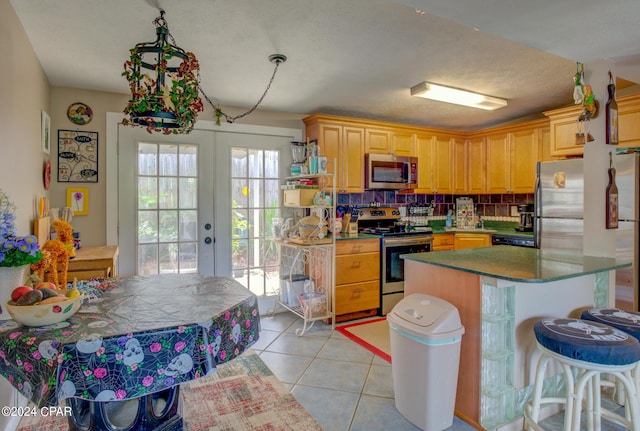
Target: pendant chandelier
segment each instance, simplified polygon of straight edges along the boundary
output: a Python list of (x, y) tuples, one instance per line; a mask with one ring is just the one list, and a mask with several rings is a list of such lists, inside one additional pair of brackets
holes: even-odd
[(200, 83), (199, 64), (194, 54), (177, 46), (164, 17), (165, 11), (160, 9), (160, 15), (152, 22), (156, 27), (156, 41), (139, 43), (130, 50), (130, 58), (125, 62), (123, 75), (128, 80), (131, 93), (131, 97), (124, 111), (126, 115), (123, 124), (145, 127), (149, 133), (160, 132), (167, 134), (189, 134), (193, 128), (198, 115), (204, 108), (200, 93), (213, 109), (216, 117), (216, 124), (220, 124), (221, 117), (230, 123), (251, 113), (257, 108), (266, 96), (274, 79), (280, 64), (286, 61), (286, 55), (274, 54), (268, 57), (269, 61), (275, 65), (271, 78), (264, 92), (255, 105), (242, 115), (230, 116), (222, 111), (220, 104), (215, 103), (204, 91)]

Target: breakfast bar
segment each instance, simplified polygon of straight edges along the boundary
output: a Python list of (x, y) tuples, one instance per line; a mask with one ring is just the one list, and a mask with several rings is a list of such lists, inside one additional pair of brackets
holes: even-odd
[[(522, 419), (524, 405), (531, 396), (537, 356), (532, 325), (541, 318), (551, 316), (558, 317), (573, 316), (586, 307), (605, 307), (609, 305), (610, 271), (629, 266), (630, 262), (617, 259), (563, 253), (523, 247), (496, 246), (490, 247), (430, 253), (405, 254), (405, 295), (416, 293), (432, 295), (448, 301), (458, 308), (465, 331), (461, 345), (461, 356), (455, 408), (459, 416), (486, 429), (497, 429)], [(547, 378), (545, 386), (551, 392), (562, 393), (564, 383), (562, 374)]]

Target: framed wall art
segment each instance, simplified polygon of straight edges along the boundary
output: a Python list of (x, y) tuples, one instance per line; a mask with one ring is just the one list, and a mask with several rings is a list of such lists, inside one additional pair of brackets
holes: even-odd
[(66, 188), (66, 206), (72, 209), (74, 216), (83, 215), (88, 215), (88, 188)]
[(50, 155), (50, 117), (45, 111), (41, 111), (41, 147), (43, 152)]
[(98, 183), (98, 132), (65, 130), (58, 130), (58, 182)]

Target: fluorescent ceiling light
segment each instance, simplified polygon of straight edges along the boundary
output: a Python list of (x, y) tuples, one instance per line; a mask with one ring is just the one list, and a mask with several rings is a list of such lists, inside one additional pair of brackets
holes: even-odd
[(428, 82), (423, 82), (411, 88), (411, 95), (444, 102), (462, 105), (487, 110), (493, 110), (507, 106), (507, 100), (449, 87), (439, 85)]

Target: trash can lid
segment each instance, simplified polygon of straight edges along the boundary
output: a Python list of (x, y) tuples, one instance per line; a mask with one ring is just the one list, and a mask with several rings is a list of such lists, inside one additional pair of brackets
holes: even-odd
[(400, 301), (392, 310), (387, 317), (391, 324), (394, 324), (400, 328), (417, 336), (427, 338), (437, 338), (455, 336), (464, 333), (457, 308), (450, 303), (440, 298), (428, 295), (420, 294), (412, 294)]

